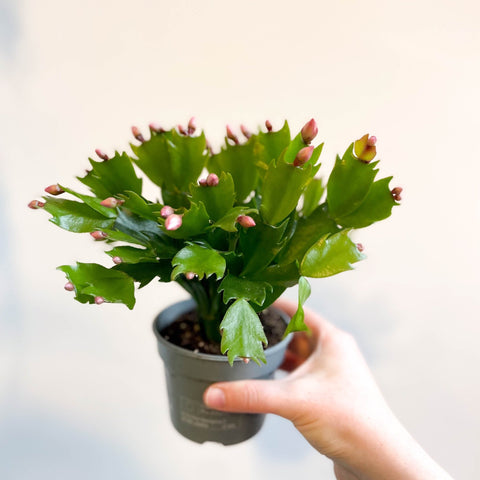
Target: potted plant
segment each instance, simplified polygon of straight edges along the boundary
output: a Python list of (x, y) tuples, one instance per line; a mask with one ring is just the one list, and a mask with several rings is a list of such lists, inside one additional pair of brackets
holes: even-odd
[[(306, 330), (302, 307), (311, 292), (306, 277), (323, 278), (351, 269), (352, 264), (364, 258), (362, 246), (350, 239), (351, 231), (387, 218), (400, 199), (401, 188), (389, 188), (390, 177), (377, 180), (375, 137), (366, 135), (351, 144), (342, 157), (338, 157), (326, 183), (316, 176), (323, 143), (315, 147), (311, 145), (319, 129), (312, 118), (292, 140), (287, 122), (276, 132), (267, 120), (266, 130), (253, 134), (242, 126), (243, 141), (228, 126), (224, 146), (216, 154), (191, 118), (187, 126), (167, 130), (151, 123), (149, 139), (145, 138), (136, 126), (131, 129), (137, 143), (131, 144), (132, 154), (115, 152), (112, 157), (97, 149), (98, 161), (90, 159), (91, 169), (82, 177), (77, 177), (92, 193), (87, 195), (58, 184), (47, 186), (44, 201), (33, 200), (29, 205), (33, 209), (43, 208), (51, 215), (50, 221), (62, 228), (77, 233), (85, 233), (111, 247), (107, 252), (115, 265), (109, 268), (93, 263), (58, 266), (67, 276), (66, 290), (74, 292), (76, 300), (89, 304), (123, 303), (131, 310), (134, 306), (134, 283), (141, 288), (155, 279), (161, 282), (175, 281), (189, 293), (193, 300), (172, 306), (160, 314), (153, 322), (160, 353), (165, 363), (173, 424), (182, 434), (198, 442), (209, 440), (230, 444), (244, 440), (257, 432), (263, 421), (263, 416), (222, 413), (206, 409), (201, 400), (203, 392), (211, 382), (231, 379), (270, 378), (282, 360), (290, 332)], [(286, 289), (299, 284), (298, 311), (289, 321), (273, 309), (265, 311)], [(137, 168), (161, 189), (161, 199), (151, 201), (142, 196), (142, 179), (137, 174)], [(266, 331), (277, 331), (269, 342), (277, 344), (268, 349)], [(66, 193), (75, 199), (63, 198)]]

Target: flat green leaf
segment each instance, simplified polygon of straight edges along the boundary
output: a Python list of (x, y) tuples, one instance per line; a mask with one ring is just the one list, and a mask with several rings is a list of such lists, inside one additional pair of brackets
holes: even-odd
[(122, 206), (123, 209), (127, 209), (136, 214), (147, 219), (157, 222), (160, 216), (160, 212), (163, 206), (158, 203), (153, 203), (149, 202), (135, 192), (128, 191), (123, 195), (120, 196), (124, 199), (124, 203)]
[(322, 180), (314, 178), (308, 185), (304, 191), (302, 213), (304, 217), (308, 217), (319, 205), (319, 203), (325, 190)]
[(254, 281), (228, 274), (222, 281), (218, 289), (219, 293), (223, 291), (223, 300), (225, 304), (232, 300), (243, 299), (254, 302), (259, 305), (262, 305), (266, 297), (266, 291), (272, 291), (272, 286), (263, 281)]
[(108, 218), (116, 218), (117, 214), (117, 210), (113, 208), (109, 208), (104, 206), (100, 204), (102, 199), (95, 197), (81, 194), (69, 188), (64, 186), (60, 186), (64, 191), (78, 198), (84, 202), (88, 206), (104, 216)]
[(379, 162), (365, 163), (356, 158), (353, 153), (354, 144), (352, 143), (347, 150), (342, 158), (337, 157), (335, 165), (330, 175), (327, 185), (327, 202), (332, 218), (338, 218), (349, 214), (357, 209), (364, 200), (368, 193), (378, 171), (374, 167)]
[(351, 241), (348, 236), (349, 230), (344, 230), (329, 236), (328, 234), (324, 236), (313, 245), (306, 253), (301, 263), (300, 270), (301, 275), (316, 278), (321, 278), (331, 276), (344, 271), (351, 270), (352, 268), (351, 264), (366, 258), (358, 249), (355, 243)]
[(219, 153), (211, 157), (208, 164), (208, 170), (220, 176), (222, 172), (229, 172), (232, 176), (234, 182), (237, 202), (243, 202), (246, 198), (256, 187), (258, 179), (258, 168), (255, 162), (255, 155), (254, 150), (255, 144), (252, 140), (246, 143), (238, 145), (231, 145), (227, 144)]
[(44, 209), (52, 215), (51, 222), (66, 230), (77, 233), (83, 233), (106, 229), (113, 225), (115, 218), (109, 218), (100, 213), (84, 203), (55, 197), (45, 197), (45, 203)]
[(250, 358), (260, 365), (260, 361), (266, 363), (265, 355), (262, 344), (267, 345), (268, 342), (263, 329), (262, 325), (258, 316), (246, 300), (240, 299), (233, 303), (227, 311), (220, 325), (220, 330), (222, 331), (221, 350), (223, 354), (227, 352), (229, 364), (232, 365), (236, 357)]
[(131, 191), (141, 194), (142, 188), (142, 179), (137, 177), (130, 157), (125, 153), (121, 153), (115, 152), (115, 156), (107, 161), (96, 161), (89, 159), (92, 169), (84, 178), (76, 177), (83, 183), (88, 186), (95, 195), (102, 199)]
[(162, 226), (162, 230), (167, 236), (178, 239), (188, 239), (194, 236), (204, 233), (210, 225), (210, 218), (203, 203), (196, 204), (192, 203), (189, 210), (184, 213), (182, 217), (182, 226), (176, 230), (171, 231), (167, 230)]
[(156, 255), (151, 251), (147, 249), (140, 248), (136, 248), (131, 246), (116, 246), (112, 250), (105, 252), (111, 257), (120, 257), (123, 263), (131, 263), (148, 262), (152, 262), (152, 260), (156, 260)]
[(268, 165), (273, 159), (278, 159), (283, 151), (290, 143), (290, 130), (287, 121), (285, 121), (283, 126), (279, 131), (265, 132), (261, 131), (252, 137), (257, 141), (255, 151), (265, 164)]
[(296, 312), (292, 318), (287, 326), (284, 336), (285, 338), (290, 332), (303, 331), (309, 331), (308, 327), (304, 321), (304, 313), (303, 306), (306, 301), (311, 293), (311, 288), (306, 278), (302, 276), (299, 280), (298, 295), (298, 307)]
[(171, 282), (171, 274), (172, 270), (171, 261), (167, 260), (161, 260), (157, 262), (123, 263), (116, 265), (112, 270), (118, 270), (126, 273), (136, 282), (140, 282), (139, 289), (150, 283), (157, 276), (160, 282)]
[(250, 276), (249, 279), (256, 280), (262, 280), (273, 286), (279, 286), (287, 288), (297, 284), (300, 276), (299, 269), (296, 261), (289, 264), (281, 265), (277, 264), (269, 266), (265, 269)]
[(285, 152), (284, 157), (285, 162), (291, 164), (295, 159), (299, 151), (303, 148), (307, 146), (304, 142), (301, 133), (298, 133), (291, 142), (287, 148)]
[(297, 260), (301, 260), (304, 256), (308, 249), (326, 234), (335, 233), (340, 230), (335, 221), (328, 216), (326, 205), (318, 206), (308, 218), (300, 218), (297, 223), (295, 231), (289, 242), (281, 252), (276, 260), (280, 264), (289, 264)]
[(91, 263), (78, 263), (72, 266), (64, 265), (57, 268), (66, 274), (68, 280), (74, 285), (76, 296), (75, 298), (85, 303), (93, 303), (96, 296), (103, 297), (106, 302), (115, 303), (123, 303), (131, 310), (135, 304), (133, 279), (125, 273), (114, 269), (109, 269), (97, 264)]
[(313, 176), (312, 171), (313, 169), (311, 165), (304, 167), (294, 167), (293, 164), (287, 163), (282, 157), (277, 161), (271, 162), (263, 182), (262, 193), (262, 201), (260, 209), (260, 213), (265, 222), (271, 225), (276, 225), (288, 216), (296, 207), (303, 192)]
[(172, 261), (173, 271), (170, 279), (174, 280), (178, 275), (190, 272), (195, 273), (201, 280), (204, 276), (207, 278), (215, 274), (218, 279), (222, 278), (224, 274), (226, 266), (226, 262), (220, 253), (212, 249), (207, 248), (194, 244), (192, 244), (185, 247), (176, 254)]
[(211, 219), (214, 221), (221, 219), (233, 206), (235, 199), (234, 183), (232, 177), (229, 173), (222, 172), (219, 178), (219, 183), (215, 186), (203, 186), (191, 184), (190, 189), (193, 203), (203, 203)]
[(373, 183), (366, 197), (357, 209), (348, 215), (336, 219), (338, 223), (344, 227), (362, 228), (389, 217), (393, 206), (398, 205), (393, 198), (389, 187), (389, 183), (392, 177), (388, 177), (377, 181)]
[(213, 227), (219, 228), (228, 232), (236, 232), (239, 227), (237, 220), (238, 216), (243, 215), (258, 214), (258, 210), (254, 208), (238, 206), (232, 208), (219, 220), (213, 224)]
[(284, 242), (283, 237), (290, 219), (286, 219), (283, 223), (276, 227), (260, 223), (254, 227), (247, 229), (241, 229), (239, 238), (240, 248), (244, 255), (244, 269), (241, 274), (243, 276), (249, 276), (267, 267), (276, 256), (283, 246)]

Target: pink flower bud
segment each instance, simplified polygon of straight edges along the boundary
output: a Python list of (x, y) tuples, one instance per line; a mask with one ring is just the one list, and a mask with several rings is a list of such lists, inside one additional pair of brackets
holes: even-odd
[(303, 148), (298, 152), (293, 164), (296, 168), (303, 165), (309, 161), (313, 153), (314, 148), (313, 146), (309, 146)]
[(188, 123), (187, 129), (187, 133), (190, 135), (194, 134), (196, 130), (196, 126), (195, 117), (191, 117), (191, 118)]
[(272, 123), (268, 120), (265, 121), (265, 125), (266, 127), (268, 132), (272, 132), (273, 128)]
[(28, 205), (29, 208), (34, 209), (43, 208), (45, 205), (45, 203), (37, 200), (32, 200)]
[(182, 224), (182, 215), (172, 214), (166, 218), (165, 222), (165, 226), (166, 230), (172, 231), (176, 230), (180, 228)]
[(200, 179), (198, 182), (200, 186), (204, 187), (208, 186), (207, 179)]
[(117, 264), (117, 265), (122, 263), (123, 261), (121, 257), (117, 256), (113, 257), (112, 258), (113, 263)]
[(217, 186), (219, 182), (219, 180), (218, 176), (214, 173), (210, 173), (207, 177), (206, 181), (208, 186), (210, 187), (215, 186)]
[(110, 208), (115, 208), (118, 206), (122, 205), (124, 202), (124, 200), (117, 199), (113, 197), (109, 197), (100, 202), (100, 205)]
[(164, 133), (165, 131), (158, 123), (154, 122), (153, 122), (149, 124), (149, 128), (152, 132), (159, 133)]
[(361, 243), (357, 243), (356, 245), (357, 249), (359, 252), (363, 252), (364, 251), (364, 247)]
[(252, 134), (251, 133), (243, 124), (240, 127), (242, 134), (248, 139), (250, 138)]
[(401, 187), (395, 187), (395, 188), (391, 190), (392, 197), (393, 197), (396, 202), (397, 200), (397, 202), (402, 200), (401, 194), (403, 190)]
[(139, 141), (143, 143), (144, 141), (145, 143), (145, 139), (137, 126), (132, 126), (131, 129), (133, 136)]
[(367, 134), (358, 140), (354, 142), (354, 153), (356, 157), (360, 160), (365, 163), (369, 163), (375, 158), (376, 154), (376, 146), (375, 148), (376, 137), (371, 137)]
[(45, 191), (50, 194), (55, 196), (60, 194), (64, 193), (64, 191), (58, 184), (54, 184), (45, 188)]
[(103, 297), (99, 296), (95, 296), (94, 300), (95, 304), (99, 305), (104, 303), (105, 301), (105, 299)]
[(305, 124), (301, 131), (302, 138), (305, 144), (309, 145), (314, 138), (315, 138), (318, 133), (318, 128), (316, 123), (313, 117), (310, 121)]
[(231, 140), (236, 144), (238, 144), (240, 143), (238, 137), (234, 134), (229, 125), (227, 125), (226, 128), (227, 138)]
[(237, 217), (236, 222), (240, 224), (242, 227), (246, 228), (250, 228), (255, 226), (256, 224), (253, 218), (247, 215), (241, 215)]
[(64, 285), (64, 289), (67, 291), (72, 291), (74, 290), (74, 286), (73, 283), (69, 282), (68, 282)]
[(177, 124), (177, 128), (180, 134), (183, 135), (187, 135), (187, 131), (183, 126), (179, 124), (178, 126)]
[(161, 209), (160, 214), (162, 218), (166, 218), (174, 213), (174, 209), (170, 206), (168, 205), (166, 205)]
[(109, 160), (109, 158), (107, 154), (100, 149), (96, 149), (95, 152), (99, 158), (105, 161)]
[(94, 231), (89, 234), (96, 240), (104, 240), (106, 237), (107, 239), (107, 234), (105, 232), (99, 231)]
[(185, 275), (186, 279), (189, 280), (193, 280), (195, 277), (196, 276), (195, 273), (191, 272), (187, 272)]
[(248, 364), (250, 362), (250, 358), (245, 357), (241, 357), (242, 361), (244, 364)]

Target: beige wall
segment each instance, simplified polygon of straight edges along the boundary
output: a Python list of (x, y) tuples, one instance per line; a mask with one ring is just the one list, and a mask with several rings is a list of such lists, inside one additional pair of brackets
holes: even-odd
[(480, 202), (479, 197), (478, 121), (480, 72), (479, 5), (472, 1), (261, 1), (62, 1), (0, 1), (0, 247), (0, 477), (9, 479), (96, 478), (224, 478), (228, 470), (230, 479), (277, 477), (333, 478), (330, 463), (311, 449), (286, 421), (270, 418), (260, 436), (237, 447), (198, 446), (178, 437), (169, 424), (161, 367), (149, 326), (155, 312), (185, 294), (173, 286), (160, 290), (153, 285), (140, 292), (134, 313), (121, 306), (88, 307), (75, 303), (63, 290), (64, 277), (54, 267), (76, 261), (106, 261), (99, 248), (85, 237), (63, 232), (47, 222), (44, 214), (24, 208), (30, 199), (41, 194), (44, 186), (59, 181), (74, 186), (73, 176), (82, 173), (95, 148), (126, 149), (132, 123), (144, 128), (152, 119), (169, 126), (195, 116), (218, 146), (226, 123), (258, 126), (268, 117), (278, 128), (286, 117), (295, 130), (314, 115), (320, 126), (325, 171), (352, 140), (367, 132), (377, 135), (383, 173), (405, 188), (404, 202), (389, 221), (357, 234), (369, 257), (356, 271), (313, 283), (314, 292), (308, 304), (356, 335), (389, 402), (416, 438), (456, 478), (479, 478), (478, 441), (480, 432), (479, 267)]

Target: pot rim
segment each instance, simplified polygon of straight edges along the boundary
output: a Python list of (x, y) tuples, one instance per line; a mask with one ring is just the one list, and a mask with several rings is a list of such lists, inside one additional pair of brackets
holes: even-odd
[[(228, 362), (228, 357), (223, 354), (218, 355), (214, 354), (209, 354), (197, 352), (181, 347), (170, 342), (161, 335), (158, 326), (158, 320), (161, 315), (167, 314), (168, 310), (176, 308), (182, 305), (195, 307), (195, 301), (191, 299), (181, 301), (177, 302), (163, 309), (155, 318), (152, 327), (158, 342), (166, 348), (170, 349), (180, 355), (200, 360), (205, 360), (224, 363)], [(285, 347), (285, 345), (289, 343), (292, 337), (292, 333), (290, 333), (278, 343), (272, 347), (268, 347), (264, 350), (266, 358), (274, 354)], [(286, 314), (281, 310), (271, 305), (273, 309), (280, 313), (285, 320)], [(244, 363), (238, 356), (234, 361), (234, 363)]]

